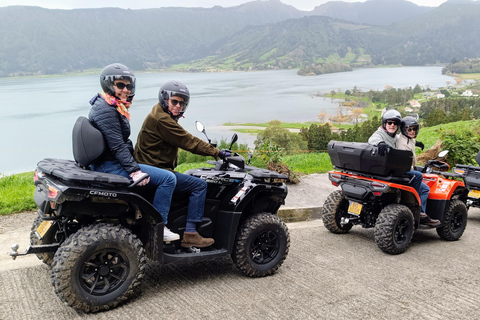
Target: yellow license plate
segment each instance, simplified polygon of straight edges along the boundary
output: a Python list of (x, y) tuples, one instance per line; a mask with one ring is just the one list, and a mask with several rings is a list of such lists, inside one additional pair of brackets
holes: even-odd
[(359, 215), (360, 215), (363, 205), (359, 203), (351, 201), (348, 209), (348, 213)]
[(53, 224), (54, 222), (51, 220), (48, 220), (44, 221), (37, 227), (36, 232), (36, 236), (40, 239), (44, 238), (43, 237), (49, 229)]
[(480, 191), (478, 190), (471, 190), (468, 195), (469, 197), (476, 198), (480, 198)]

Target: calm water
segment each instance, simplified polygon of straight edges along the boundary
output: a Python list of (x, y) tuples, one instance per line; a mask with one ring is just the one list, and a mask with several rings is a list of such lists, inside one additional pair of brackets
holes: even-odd
[[(407, 67), (383, 69), (364, 69), (348, 72), (309, 77), (296, 76), (296, 70), (219, 73), (137, 73), (137, 92), (131, 109), (132, 119), (132, 139), (135, 143), (138, 132), (145, 117), (158, 100), (158, 89), (161, 84), (172, 79), (183, 81), (189, 89), (192, 97), (184, 119), (179, 121), (187, 130), (204, 139), (202, 134), (195, 131), (194, 126), (195, 120), (201, 121), (206, 127), (209, 138), (213, 140), (230, 139), (233, 132), (221, 125), (228, 122), (266, 122), (277, 119), (283, 122), (297, 122), (316, 121), (317, 114), (324, 112), (335, 114), (337, 105), (332, 99), (313, 96), (318, 92), (327, 93), (333, 90), (345, 91), (356, 86), (364, 91), (372, 89), (383, 90), (387, 84), (395, 88), (413, 87), (417, 84), (433, 88), (444, 87), (447, 81), (454, 82), (452, 77), (441, 75), (441, 67)], [(78, 116), (87, 116), (90, 108), (88, 101), (100, 89), (98, 75), (86, 76), (38, 78), (0, 79), (0, 99), (2, 114), (0, 118), (0, 173), (9, 174), (34, 170), (37, 162), (46, 157), (72, 159), (71, 144), (71, 129)], [(254, 136), (246, 134), (240, 134), (239, 142), (253, 146)]]

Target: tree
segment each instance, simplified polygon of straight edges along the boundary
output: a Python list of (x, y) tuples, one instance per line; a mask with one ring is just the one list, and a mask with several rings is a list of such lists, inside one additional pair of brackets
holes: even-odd
[(440, 92), (445, 95), (446, 98), (450, 97), (450, 93), (449, 91), (445, 89), (441, 89)]
[(331, 126), (327, 123), (323, 125), (312, 124), (309, 128), (301, 128), (301, 135), (303, 139), (307, 141), (308, 150), (317, 151), (323, 151), (327, 150), (328, 143), (331, 139)]
[(424, 122), (425, 127), (429, 127), (448, 122), (448, 117), (444, 110), (434, 109), (428, 115), (425, 119)]
[(416, 85), (413, 90), (413, 93), (416, 94), (421, 93), (422, 91), (422, 90), (419, 84), (416, 84)]
[(355, 124), (358, 124), (358, 120), (361, 114), (363, 114), (363, 109), (359, 108), (356, 108), (352, 110), (352, 116), (355, 121)]
[(326, 120), (327, 114), (326, 112), (322, 112), (318, 114), (317, 117), (318, 118), (320, 122), (324, 122)]

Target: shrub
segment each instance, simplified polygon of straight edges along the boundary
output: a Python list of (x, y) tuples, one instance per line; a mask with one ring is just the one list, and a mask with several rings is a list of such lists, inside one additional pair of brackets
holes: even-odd
[(281, 127), (281, 122), (277, 120), (269, 122), (269, 126), (262, 132), (257, 135), (257, 139), (254, 142), (256, 149), (261, 149), (265, 144), (275, 144), (285, 152), (289, 154), (306, 150), (307, 148), (307, 142), (302, 139), (302, 137), (298, 134), (291, 132), (287, 129)]
[(480, 130), (477, 128), (473, 131), (463, 131), (459, 132), (447, 131), (442, 134), (441, 138), (443, 141), (442, 145), (443, 149), (450, 150), (447, 158), (447, 162), (451, 167), (457, 164), (472, 165), (478, 165), (475, 159), (477, 154), (480, 150), (480, 144), (478, 136)]

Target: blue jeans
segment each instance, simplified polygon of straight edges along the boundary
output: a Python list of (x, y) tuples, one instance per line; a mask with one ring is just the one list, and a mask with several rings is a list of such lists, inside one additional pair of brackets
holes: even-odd
[[(152, 205), (161, 215), (165, 225), (168, 223), (168, 213), (170, 209), (171, 202), (173, 191), (175, 190), (176, 178), (172, 172), (166, 170), (143, 164), (139, 164), (141, 171), (150, 175), (150, 180), (146, 187), (151, 187), (156, 188)], [(96, 166), (92, 165), (92, 170), (119, 175), (129, 178), (131, 177), (129, 175), (117, 161), (106, 161)]]
[(420, 198), (421, 204), (421, 211), (425, 213), (426, 213), (426, 208), (427, 200), (430, 190), (430, 188), (424, 183), (423, 182), (423, 175), (420, 171), (412, 170), (406, 173), (408, 175), (415, 176), (415, 177), (411, 183), (411, 185), (417, 192)]
[(189, 193), (189, 201), (187, 217), (187, 222), (201, 222), (204, 214), (204, 209), (207, 190), (207, 184), (204, 180), (177, 172), (174, 172), (175, 176), (177, 180), (177, 183), (175, 188), (175, 192), (184, 193)]

